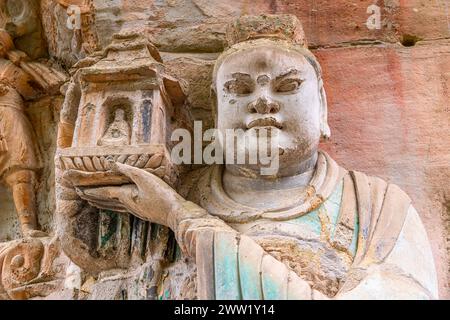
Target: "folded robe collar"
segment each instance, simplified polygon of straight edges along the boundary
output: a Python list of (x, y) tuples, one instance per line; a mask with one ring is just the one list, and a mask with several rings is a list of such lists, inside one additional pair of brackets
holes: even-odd
[(265, 219), (277, 221), (283, 221), (293, 219), (306, 214), (318, 208), (332, 193), (347, 171), (339, 166), (326, 152), (320, 151), (314, 174), (309, 184), (305, 189), (305, 195), (299, 203), (286, 207), (275, 210), (263, 210), (254, 208), (238, 203), (229, 197), (224, 190), (222, 184), (223, 166), (218, 165), (209, 167), (199, 182), (198, 189), (201, 195), (199, 204), (211, 214), (216, 216), (229, 223), (245, 223), (261, 219)]

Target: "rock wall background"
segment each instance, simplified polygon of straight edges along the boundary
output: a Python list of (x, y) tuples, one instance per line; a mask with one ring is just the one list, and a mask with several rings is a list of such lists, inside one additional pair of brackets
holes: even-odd
[[(295, 13), (302, 22), (311, 47), (322, 64), (329, 105), (329, 120), (332, 132), (331, 140), (324, 143), (323, 147), (344, 167), (362, 171), (382, 177), (401, 186), (410, 195), (424, 222), (430, 238), (438, 271), (441, 298), (449, 298), (450, 208), (450, 1), (438, 0), (344, 0), (89, 0), (40, 0), (43, 30), (47, 41), (49, 55), (67, 69), (82, 57), (109, 44), (114, 33), (132, 30), (148, 35), (162, 52), (162, 57), (173, 73), (186, 80), (189, 85), (189, 99), (194, 117), (205, 121), (204, 128), (213, 125), (210, 109), (209, 90), (212, 66), (217, 55), (223, 50), (225, 26), (228, 21), (242, 14), (279, 13)], [(46, 163), (39, 190), (40, 222), (47, 230), (51, 227), (54, 202), (53, 177), (53, 157), (59, 106), (63, 100), (59, 97), (30, 103), (28, 111), (35, 128)], [(4, 191), (0, 188), (0, 234), (14, 238), (17, 231), (13, 207)], [(82, 14), (82, 28), (79, 35), (66, 27), (67, 7), (70, 3), (80, 6)], [(366, 26), (367, 8), (374, 4), (381, 8), (381, 30), (369, 30)]]

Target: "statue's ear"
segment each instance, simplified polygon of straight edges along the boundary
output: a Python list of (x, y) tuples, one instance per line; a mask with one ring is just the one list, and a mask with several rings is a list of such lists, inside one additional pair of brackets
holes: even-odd
[(214, 84), (212, 84), (210, 88), (210, 97), (212, 109), (212, 116), (214, 121), (214, 125), (216, 129), (217, 127), (217, 114), (218, 116), (217, 107), (217, 95)]
[(328, 113), (327, 102), (326, 93), (324, 88), (323, 81), (321, 78), (319, 81), (319, 95), (321, 107), (320, 123), (321, 137), (322, 139), (327, 140), (329, 139), (331, 135), (331, 131), (329, 126), (328, 123)]

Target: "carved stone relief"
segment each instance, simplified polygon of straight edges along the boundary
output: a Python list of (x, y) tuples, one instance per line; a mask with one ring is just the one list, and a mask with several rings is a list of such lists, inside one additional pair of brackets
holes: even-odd
[[(58, 239), (40, 230), (37, 199), (36, 194), (40, 172), (42, 168), (42, 159), (34, 129), (26, 113), (26, 106), (31, 99), (39, 99), (44, 96), (55, 94), (66, 79), (65, 74), (51, 67), (44, 61), (33, 61), (33, 58), (42, 56), (46, 49), (42, 47), (43, 41), (38, 21), (37, 3), (33, 1), (7, 1), (6, 6), (1, 5), (0, 9), (7, 9), (2, 13), (6, 16), (4, 28), (0, 30), (0, 182), (11, 192), (23, 239), (0, 243), (0, 295), (7, 299), (26, 299), (38, 296), (45, 296), (56, 289), (63, 280), (64, 268), (68, 261), (61, 252)], [(23, 46), (25, 42), (32, 46)], [(64, 266), (56, 267), (54, 263)]]
[[(201, 170), (181, 196), (165, 175), (138, 165), (140, 157), (131, 158), (128, 148), (115, 148), (122, 153), (108, 159), (104, 153), (96, 156), (105, 158), (101, 176), (95, 167), (85, 164), (96, 150), (103, 150), (103, 144), (85, 150), (78, 145), (91, 145), (116, 130), (125, 119), (133, 119), (131, 147), (136, 135), (143, 138), (138, 114), (132, 112), (125, 118), (124, 97), (108, 118), (88, 111), (76, 119), (72, 148), (77, 154), (69, 154), (63, 149), (59, 151), (63, 180), (75, 187), (76, 195), (97, 209), (132, 213), (136, 217), (169, 228), (174, 234), (180, 253), (173, 261), (162, 265), (167, 275), (159, 280), (157, 289), (159, 298), (244, 299), (343, 299), (388, 297), (394, 299), (408, 298), (429, 299), (438, 298), (435, 269), (426, 234), (409, 197), (396, 186), (356, 171), (349, 171), (341, 167), (328, 155), (318, 149), (320, 139), (331, 136), (327, 120), (327, 103), (320, 65), (307, 47), (304, 32), (298, 20), (290, 15), (280, 16), (243, 16), (230, 26), (227, 35), (229, 46), (218, 58), (214, 68), (212, 85), (215, 102), (216, 125), (221, 131), (245, 128), (244, 134), (254, 143), (238, 145), (248, 154), (258, 145), (262, 135), (252, 135), (252, 131), (270, 128), (271, 138), (280, 135), (276, 151), (280, 153), (279, 168), (275, 175), (267, 177), (258, 172), (262, 164), (217, 164)], [(90, 77), (95, 64), (80, 72), (80, 79), (104, 79), (100, 59), (94, 76)], [(89, 85), (82, 85), (80, 105), (96, 104), (93, 99), (84, 98), (83, 90), (89, 93)], [(423, 263), (412, 265), (404, 262), (424, 255), (428, 256)], [(158, 120), (158, 132), (164, 132), (164, 121)], [(407, 253), (399, 249), (405, 245), (410, 248)], [(228, 146), (219, 140), (225, 150)], [(428, 248), (422, 253), (418, 248)]]
[[(93, 204), (79, 197), (83, 189), (94, 186), (111, 185), (122, 185), (130, 182), (129, 177), (113, 170), (111, 164), (123, 163), (157, 175), (173, 186), (177, 186), (180, 169), (171, 162), (169, 151), (171, 146), (170, 137), (172, 130), (188, 122), (187, 117), (183, 120), (185, 96), (183, 84), (165, 72), (163, 63), (156, 48), (144, 38), (135, 34), (120, 34), (115, 36), (112, 44), (96, 55), (79, 62), (73, 69), (71, 82), (67, 87), (59, 129), (59, 148), (55, 157), (58, 183), (57, 213), (62, 222), (58, 226), (62, 239), (62, 246), (69, 257), (79, 266), (102, 279), (91, 290), (91, 294), (100, 298), (101, 286), (107, 286), (116, 267), (116, 277), (128, 278), (127, 273), (152, 272), (149, 281), (142, 286), (153, 288), (150, 293), (141, 287), (141, 293), (135, 293), (140, 297), (155, 297), (154, 288), (162, 275), (160, 265), (174, 249), (175, 241), (165, 227), (151, 224), (129, 215), (125, 207)], [(138, 269), (132, 268), (136, 263), (143, 264)], [(89, 230), (79, 227), (89, 225)]]
[[(395, 184), (341, 166), (319, 146), (332, 135), (328, 120), (328, 103), (321, 66), (315, 54), (310, 51), (303, 26), (295, 15), (242, 15), (213, 37), (221, 52), (192, 54), (159, 52), (150, 32), (124, 31), (105, 37), (104, 20), (96, 24), (99, 2), (89, 0), (0, 1), (0, 184), (7, 189), (21, 229), (21, 236), (5, 238), (0, 243), (0, 299), (276, 299), (324, 300), (355, 299), (439, 299), (436, 268), (428, 236), (410, 197)], [(262, 132), (269, 131), (268, 142), (276, 144), (279, 166), (276, 172), (268, 176), (261, 173), (262, 163), (220, 163), (198, 166), (174, 164), (171, 134), (181, 127), (192, 134), (191, 108), (208, 109), (208, 127), (213, 126), (220, 131), (242, 132), (247, 141), (232, 148), (220, 139), (212, 139), (224, 151), (229, 151), (235, 160), (242, 151), (247, 158), (263, 144)], [(57, 125), (56, 147), (45, 149), (28, 111), (29, 105), (53, 107)], [(50, 227), (41, 228), (38, 198), (46, 173), (43, 152), (56, 149), (56, 153), (44, 157), (53, 159), (55, 183), (44, 192), (55, 193)], [(194, 0), (198, 14), (214, 15), (214, 7)], [(239, 10), (222, 5), (226, 10), (218, 16), (224, 21)], [(192, 90), (178, 75), (184, 72), (194, 85)], [(168, 41), (155, 34), (165, 51), (169, 46)], [(201, 54), (209, 62), (193, 67)], [(175, 70), (180, 61), (193, 68)], [(152, 5), (156, 22), (163, 14)], [(194, 73), (201, 69), (207, 76), (202, 78)]]

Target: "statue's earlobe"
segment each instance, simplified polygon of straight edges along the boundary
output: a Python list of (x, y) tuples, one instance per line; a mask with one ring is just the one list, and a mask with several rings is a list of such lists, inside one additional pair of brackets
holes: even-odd
[(330, 128), (328, 124), (328, 115), (327, 100), (325, 91), (322, 79), (319, 79), (319, 86), (320, 102), (321, 106), (320, 125), (321, 137), (323, 140), (327, 140), (331, 137), (331, 132)]
[(212, 110), (212, 115), (214, 122), (215, 127), (217, 128), (217, 113), (218, 115), (217, 108), (217, 96), (216, 91), (213, 84), (210, 88), (210, 95)]
[(324, 140), (329, 140), (331, 135), (331, 132), (329, 127), (328, 124), (321, 124), (321, 138)]

